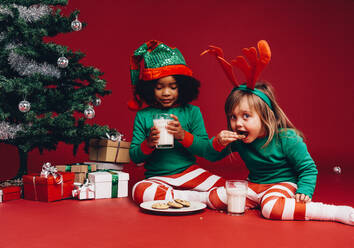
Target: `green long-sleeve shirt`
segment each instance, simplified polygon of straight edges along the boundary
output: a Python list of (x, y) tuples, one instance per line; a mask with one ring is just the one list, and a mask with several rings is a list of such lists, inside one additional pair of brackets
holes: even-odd
[[(134, 123), (133, 136), (129, 153), (133, 162), (138, 163), (145, 162), (145, 174), (146, 178), (154, 176), (171, 175), (182, 172), (196, 162), (195, 155), (202, 156), (206, 146), (208, 145), (208, 136), (206, 132), (202, 115), (199, 108), (193, 105), (188, 104), (182, 108), (181, 106), (165, 109), (161, 109), (150, 107), (144, 109), (137, 112)], [(174, 148), (168, 149), (154, 149), (147, 153), (143, 143), (148, 136), (153, 125), (153, 115), (158, 114), (159, 113), (164, 113), (173, 114), (177, 116), (183, 129), (189, 133), (185, 139), (189, 138), (188, 142), (174, 140)]]
[(206, 154), (208, 159), (214, 161), (218, 160), (226, 156), (232, 152), (238, 152), (240, 156), (243, 160), (249, 171), (248, 177), (250, 181), (255, 183), (264, 184), (283, 182), (291, 182), (296, 183), (298, 187), (297, 192), (312, 197), (315, 188), (318, 171), (315, 164), (308, 151), (306, 146), (301, 137), (297, 135), (293, 129), (280, 130), (279, 136), (272, 139), (272, 140), (266, 147), (262, 148), (268, 137), (263, 138), (259, 138), (249, 144), (244, 143), (238, 140), (228, 145), (226, 148), (219, 152), (214, 149), (211, 140), (207, 149)]

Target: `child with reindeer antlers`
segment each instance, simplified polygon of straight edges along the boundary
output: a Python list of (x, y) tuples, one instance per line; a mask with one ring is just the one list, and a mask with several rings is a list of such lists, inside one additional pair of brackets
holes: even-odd
[[(214, 54), (234, 86), (225, 103), (225, 112), (229, 130), (223, 130), (216, 137), (212, 138), (207, 152), (212, 160), (218, 160), (233, 152), (238, 152), (249, 170), (248, 181), (248, 189), (246, 207), (251, 208), (260, 207), (263, 216), (268, 219), (287, 220), (318, 220), (337, 221), (354, 226), (354, 208), (347, 206), (341, 206), (329, 205), (317, 202), (310, 202), (316, 185), (317, 171), (315, 164), (311, 157), (303, 140), (303, 135), (296, 129), (276, 102), (272, 88), (268, 83), (256, 82), (261, 72), (270, 61), (271, 53), (268, 43), (263, 40), (258, 42), (259, 58), (255, 47), (242, 49), (245, 57), (239, 56), (231, 62), (244, 73), (246, 78), (246, 84), (238, 85), (232, 70), (232, 65), (225, 60), (221, 48), (212, 46), (201, 55), (208, 53)], [(225, 208), (227, 203), (225, 188), (221, 187), (214, 189), (219, 195), (210, 195), (220, 199), (212, 201), (219, 203), (212, 207), (219, 209)]]

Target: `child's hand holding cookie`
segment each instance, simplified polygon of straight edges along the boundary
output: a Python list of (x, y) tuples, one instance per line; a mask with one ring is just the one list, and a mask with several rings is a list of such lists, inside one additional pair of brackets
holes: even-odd
[(223, 146), (227, 146), (230, 143), (239, 139), (242, 139), (246, 137), (244, 135), (240, 135), (235, 132), (227, 130), (222, 130), (216, 137), (216, 138), (219, 144)]

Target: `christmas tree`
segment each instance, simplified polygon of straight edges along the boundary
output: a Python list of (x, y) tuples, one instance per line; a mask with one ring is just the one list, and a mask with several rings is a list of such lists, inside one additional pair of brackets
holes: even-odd
[(59, 142), (73, 145), (74, 155), (80, 144), (84, 142), (86, 153), (88, 149), (88, 143), (91, 138), (98, 138), (114, 131), (105, 126), (86, 123), (88, 119), (93, 118), (95, 114), (94, 107), (99, 105), (102, 97), (110, 93), (105, 87), (107, 82), (99, 77), (103, 75), (97, 68), (82, 65), (79, 61), (86, 55), (80, 52), (74, 52), (67, 47), (51, 42), (44, 42), (45, 37), (53, 37), (58, 34), (79, 31), (85, 26), (78, 19), (79, 10), (75, 10), (68, 17), (62, 16), (60, 7), (68, 5), (68, 0), (0, 0), (0, 142), (16, 146), (20, 157), (20, 165), (17, 178), (27, 173), (27, 164), (28, 152), (36, 148), (41, 152), (45, 150), (55, 150)]

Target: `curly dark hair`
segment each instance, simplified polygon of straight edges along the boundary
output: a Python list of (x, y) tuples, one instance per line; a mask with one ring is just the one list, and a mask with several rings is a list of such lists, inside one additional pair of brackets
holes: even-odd
[[(182, 105), (182, 106), (187, 104), (194, 100), (198, 97), (199, 93), (200, 81), (192, 77), (184, 75), (171, 75), (176, 81), (178, 88), (178, 98), (176, 103)], [(152, 106), (158, 104), (155, 98), (154, 90), (156, 86), (158, 79), (148, 81), (140, 80), (136, 83), (134, 94), (140, 104), (139, 98), (144, 101), (149, 105)]]

